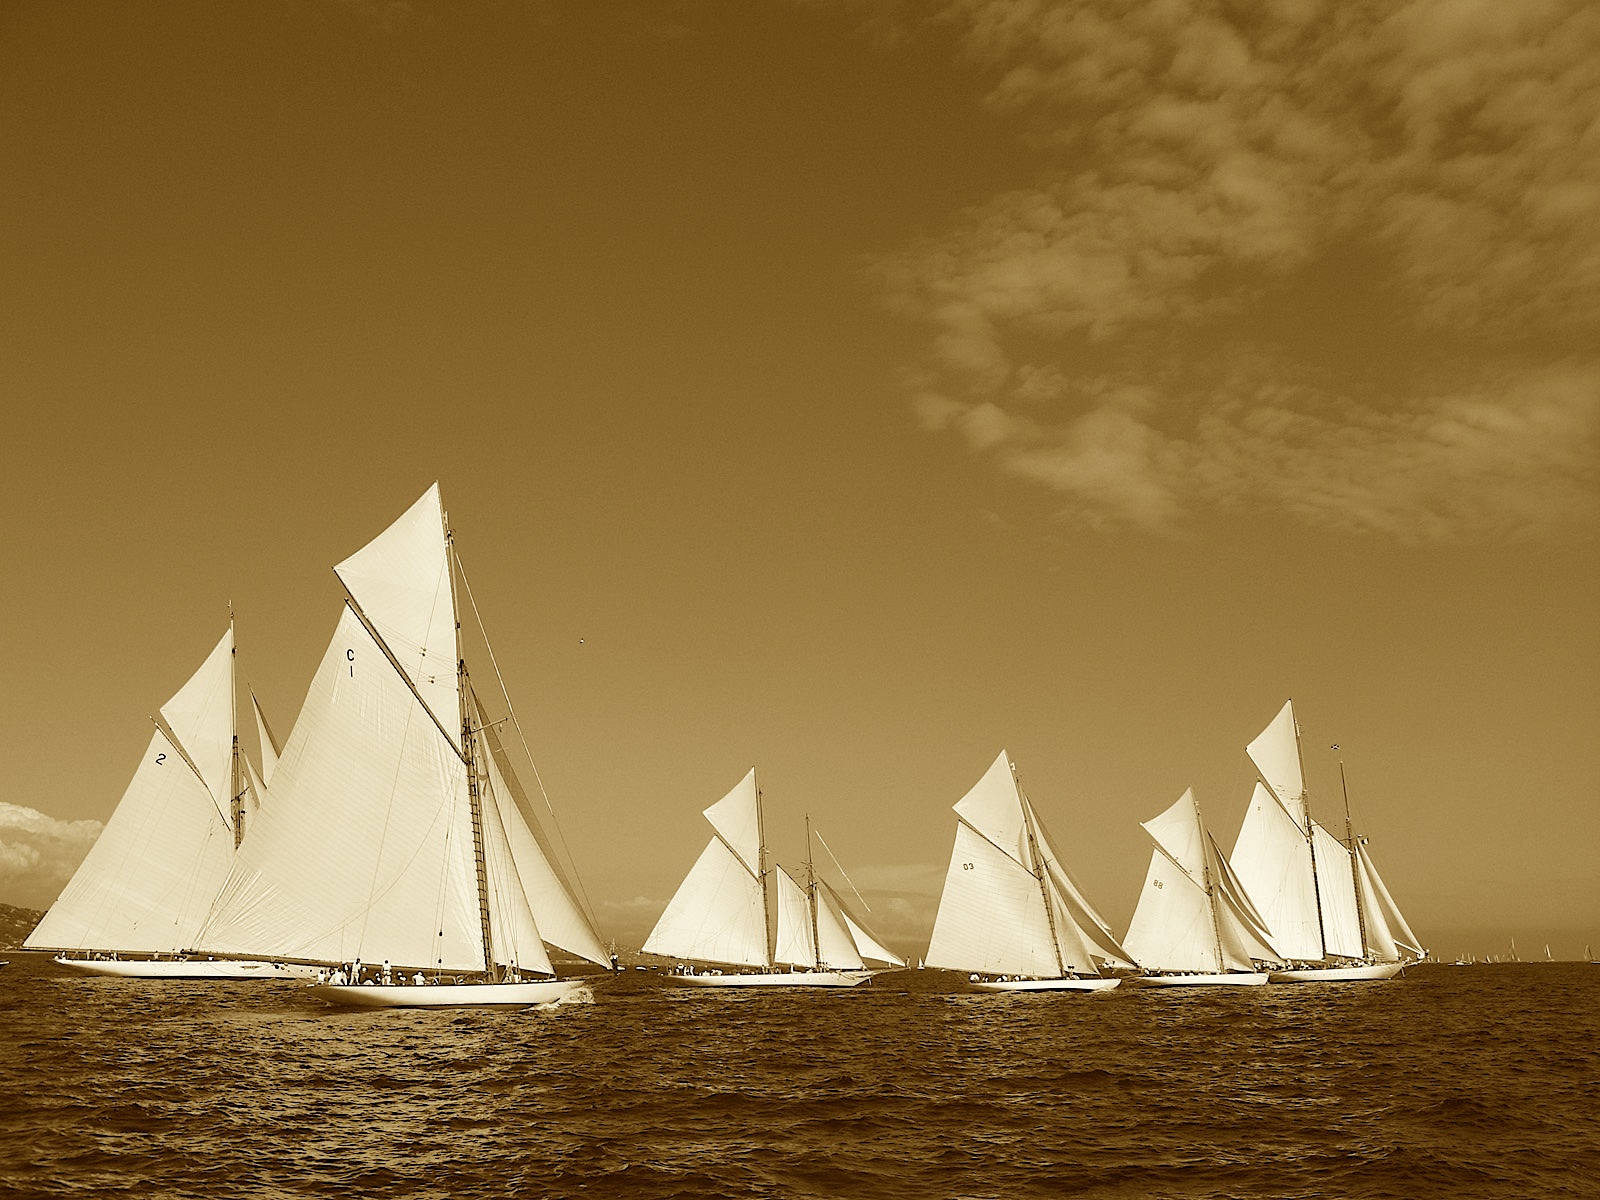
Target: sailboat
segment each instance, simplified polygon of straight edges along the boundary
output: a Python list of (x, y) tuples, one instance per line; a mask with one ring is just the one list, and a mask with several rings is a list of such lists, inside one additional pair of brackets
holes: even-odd
[[(775, 961), (820, 971), (832, 967), (853, 972), (866, 971), (874, 973), (905, 968), (905, 959), (888, 948), (846, 903), (842, 895), (817, 873), (812, 856), (813, 837), (833, 856), (821, 834), (812, 829), (808, 815), (806, 819), (806, 842), (805, 883), (801, 885), (787, 869), (779, 866), (777, 941), (774, 953)], [(833, 863), (846, 884), (855, 889), (835, 857)], [(855, 891), (856, 899), (866, 908), (864, 899)]]
[(993, 992), (1102, 991), (1117, 987), (1121, 978), (1102, 974), (1102, 967), (1137, 969), (1130, 954), (1123, 949), (1067, 870), (1021, 786), (1009, 755), (1003, 750), (981, 778), (953, 807), (958, 817), (954, 844), (926, 958), (929, 967), (967, 971), (973, 987)]
[(1343, 843), (1310, 815), (1298, 726), (1290, 700), (1246, 750), (1262, 778), (1256, 782), (1231, 861), (1247, 890), (1259, 906), (1288, 965), (1269, 973), (1272, 982), (1387, 980), (1426, 954), (1400, 913), (1374, 865), (1364, 839), (1354, 837), (1345, 791), (1346, 839)]
[[(722, 798), (702, 812), (715, 833), (674, 894), (643, 945), (644, 952), (681, 960), (665, 978), (676, 984), (712, 988), (803, 987), (848, 988), (871, 978), (843, 913), (829, 903), (809, 870), (810, 886), (803, 888), (784, 869), (768, 866), (760, 791), (753, 768)], [(770, 918), (775, 900), (777, 919), (775, 939)]]
[(478, 651), (493, 670), (507, 716), (492, 721), (471, 676), (462, 639), (463, 598), (476, 611), (435, 484), (383, 533), (334, 569), (347, 594), (332, 639), (313, 678), (302, 711), (273, 767), (272, 799), (244, 844), (200, 939), (210, 953), (268, 954), (319, 972), (311, 993), (330, 1004), (373, 1008), (545, 1004), (567, 997), (587, 985), (584, 978), (557, 980), (546, 943), (603, 966), (609, 958), (520, 782), (501, 726), (519, 729), (486, 637)]
[(1123, 944), (1147, 972), (1137, 978), (1140, 984), (1158, 986), (1220, 985), (1264, 985), (1269, 977), (1256, 963), (1281, 961), (1269, 928), (1205, 826), (1198, 799), (1190, 788), (1166, 811), (1141, 825), (1155, 841), (1146, 878)]
[(250, 959), (215, 961), (188, 954), (214, 899), (226, 879), (247, 826), (260, 807), (261, 783), (239, 745), (236, 729), (235, 638), (231, 619), (228, 629), (196, 672), (160, 710), (148, 747), (103, 831), (60, 895), (23, 944), (26, 949), (59, 951), (56, 963), (87, 974), (145, 978), (290, 978), (278, 964)]

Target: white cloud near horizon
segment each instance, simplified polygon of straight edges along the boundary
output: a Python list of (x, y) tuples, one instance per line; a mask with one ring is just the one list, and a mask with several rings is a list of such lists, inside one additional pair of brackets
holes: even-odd
[(1014, 122), (1039, 159), (1037, 184), (997, 196), (878, 266), (891, 305), (929, 329), (927, 360), (907, 376), (924, 429), (954, 432), (1003, 471), (1059, 494), (1067, 517), (1090, 527), (1171, 531), (1208, 512), (1283, 511), (1310, 525), (1409, 542), (1541, 539), (1600, 522), (1600, 357), (1593, 334), (1600, 317), (1600, 8), (1575, 1), (1415, 0), (1405, 5), (1263, 0), (1245, 23), (1216, 3), (1164, 0), (1143, 3), (950, 0), (942, 17), (993, 82), (984, 103)]
[(20, 907), (46, 909), (83, 860), (103, 828), (102, 822), (91, 820), (62, 821), (30, 808), (0, 801), (0, 899)]

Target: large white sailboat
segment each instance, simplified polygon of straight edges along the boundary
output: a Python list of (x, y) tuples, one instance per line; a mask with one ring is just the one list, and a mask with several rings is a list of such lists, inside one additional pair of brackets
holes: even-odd
[[(261, 954), (323, 970), (312, 993), (332, 1004), (368, 1007), (544, 1004), (584, 988), (584, 978), (556, 979), (546, 942), (599, 965), (609, 958), (517, 778), (500, 726), (518, 727), (502, 685), (498, 693), (508, 715), (494, 723), (470, 677), (461, 635), (461, 600), (471, 601), (435, 484), (383, 533), (334, 569), (347, 594), (332, 640), (313, 678), (303, 709), (273, 768), (272, 798), (240, 852), (201, 938), (202, 948), (215, 953)], [(492, 668), (494, 658), (485, 641), (480, 652)]]
[(106, 826), (64, 890), (24, 943), (27, 949), (60, 951), (55, 961), (74, 970), (97, 975), (148, 978), (288, 978), (280, 965), (265, 961), (209, 959), (189, 953), (213, 901), (227, 877), (246, 827), (260, 807), (261, 783), (239, 745), (236, 727), (235, 643), (232, 623), (200, 668), (159, 711), (150, 743)]
[(1282, 961), (1269, 928), (1206, 828), (1196, 794), (1190, 788), (1162, 814), (1141, 824), (1155, 841), (1146, 878), (1123, 944), (1146, 971), (1137, 980), (1147, 986), (1264, 985), (1269, 977), (1256, 964)]
[[(641, 949), (681, 961), (666, 977), (671, 983), (706, 988), (851, 988), (871, 978), (842, 910), (834, 908), (810, 871), (805, 889), (781, 868), (768, 865), (760, 793), (753, 768), (725, 796), (702, 812), (715, 833), (662, 913)], [(775, 904), (777, 919), (775, 938), (772, 917)]]
[(968, 972), (973, 986), (984, 991), (1100, 991), (1117, 987), (1121, 978), (1100, 973), (1104, 967), (1136, 969), (1132, 959), (1072, 878), (1021, 787), (1009, 755), (1003, 750), (981, 779), (953, 807), (958, 816), (954, 845), (925, 962), (927, 966)]
[(1351, 981), (1388, 979), (1426, 955), (1376, 870), (1364, 839), (1354, 837), (1346, 791), (1346, 839), (1342, 842), (1311, 815), (1298, 727), (1290, 700), (1246, 750), (1260, 774), (1234, 847), (1232, 864), (1268, 923), (1286, 964), (1270, 973), (1272, 982)]

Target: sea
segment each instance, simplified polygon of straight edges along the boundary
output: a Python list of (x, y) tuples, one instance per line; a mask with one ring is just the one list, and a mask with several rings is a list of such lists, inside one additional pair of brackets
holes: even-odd
[(574, 1002), (523, 1010), (345, 1012), (323, 1006), (295, 982), (174, 982), (83, 978), (35, 953), (12, 952), (0, 975), (0, 1196), (29, 1197), (820, 1197), (1547, 1198), (1600, 1196), (1600, 964), (1418, 965), (1393, 982), (1147, 990), (1128, 984), (1103, 994), (988, 995), (965, 991), (961, 975), (911, 969), (848, 991), (749, 993), (675, 988), (651, 971), (598, 975)]

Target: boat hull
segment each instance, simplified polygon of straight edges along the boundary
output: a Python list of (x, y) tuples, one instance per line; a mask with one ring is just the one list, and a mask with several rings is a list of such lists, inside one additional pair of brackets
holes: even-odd
[(673, 974), (666, 977), (667, 983), (702, 988), (852, 988), (870, 979), (869, 972), (810, 971), (806, 972), (776, 972), (753, 974), (703, 974), (699, 975)]
[(1060, 978), (1001, 980), (971, 980), (971, 986), (978, 990), (988, 992), (1009, 992), (1106, 991), (1117, 987), (1121, 981), (1119, 977), (1104, 978)]
[(1398, 962), (1322, 968), (1294, 968), (1269, 972), (1269, 980), (1273, 983), (1368, 981), (1391, 979), (1402, 972), (1404, 966)]
[(1260, 986), (1268, 983), (1268, 974), (1264, 972), (1227, 972), (1229, 973), (1199, 974), (1150, 975), (1136, 977), (1136, 981), (1140, 986), (1151, 987), (1224, 986)]
[(311, 985), (308, 990), (312, 996), (336, 1007), (371, 1009), (409, 1008), (504, 1007), (527, 1007), (557, 1002), (587, 987), (586, 981), (574, 979), (505, 983), (426, 984), (422, 985), (342, 984), (321, 983)]
[(109, 977), (161, 979), (214, 979), (233, 980), (256, 979), (288, 980), (297, 976), (284, 965), (261, 961), (204, 960), (169, 960), (76, 959), (58, 955), (53, 961), (62, 966), (87, 974)]

